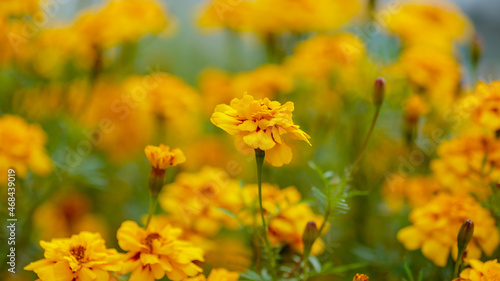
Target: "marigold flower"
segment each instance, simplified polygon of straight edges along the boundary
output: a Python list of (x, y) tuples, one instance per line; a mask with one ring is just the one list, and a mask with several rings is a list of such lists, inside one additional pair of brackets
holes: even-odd
[[(309, 205), (300, 202), (302, 197), (298, 190), (292, 186), (282, 189), (277, 186), (263, 183), (262, 188), (262, 196), (264, 212), (267, 217), (269, 236), (272, 245), (289, 245), (295, 252), (303, 252), (304, 248), (303, 239), (304, 230), (307, 224), (312, 221), (318, 225), (322, 225), (323, 217), (314, 213)], [(243, 196), (247, 209), (242, 210), (238, 215), (244, 224), (253, 225), (260, 224), (260, 215), (252, 216), (251, 210), (254, 209), (258, 196), (258, 191), (255, 185), (246, 185), (243, 190)], [(316, 255), (321, 253), (324, 249), (322, 240), (318, 238), (312, 246), (311, 255)]]
[(222, 226), (234, 229), (237, 225), (235, 220), (218, 208), (226, 209), (234, 213), (239, 211), (242, 207), (240, 187), (237, 181), (230, 178), (226, 172), (220, 169), (206, 166), (202, 168), (200, 172), (194, 173), (182, 173), (178, 175), (174, 183), (167, 185), (164, 192), (160, 194), (159, 199), (160, 206), (166, 211), (175, 216), (181, 217), (184, 224), (184, 228), (190, 229), (206, 236), (212, 236), (217, 233)]
[(127, 221), (123, 222), (117, 233), (118, 243), (123, 250), (128, 251), (124, 259), (124, 265), (122, 271), (124, 274), (132, 272), (129, 281), (146, 281), (160, 279), (166, 275), (171, 280), (182, 280), (188, 277), (197, 275), (203, 270), (194, 262), (198, 261), (203, 261), (203, 251), (199, 248), (192, 245), (191, 243), (178, 239), (182, 232), (181, 229), (166, 225), (159, 224), (153, 219), (147, 230), (140, 227), (134, 221)]
[(448, 2), (440, 1), (422, 3), (418, 3), (414, 1), (402, 5), (399, 11), (392, 16), (390, 21), (387, 21), (387, 28), (393, 33), (401, 36), (402, 40), (408, 44), (419, 44), (430, 45), (446, 49), (451, 49), (451, 43), (455, 40), (464, 38), (469, 32), (471, 28), (470, 24), (466, 16), (462, 13), (458, 7)]
[(86, 280), (93, 280), (97, 281), (106, 280), (116, 280), (108, 271), (118, 271), (122, 268), (121, 255), (114, 249), (106, 249), (104, 241), (98, 233), (82, 232), (80, 234), (71, 236), (72, 238), (54, 239), (50, 242), (41, 241), (40, 245), (45, 250), (44, 259), (29, 264), (24, 269), (34, 271), (42, 281), (59, 280), (63, 281)]
[(421, 117), (428, 113), (430, 110), (429, 106), (425, 100), (422, 95), (414, 94), (412, 94), (407, 100), (405, 104), (404, 110), (406, 122), (409, 124), (415, 124), (418, 120)]
[(446, 189), (441, 185), (440, 185), (437, 179), (433, 177), (414, 177), (410, 178), (394, 179), (396, 180), (389, 182), (383, 187), (382, 192), (386, 202), (392, 211), (400, 211), (406, 201), (412, 207), (418, 207), (424, 205), (440, 191)]
[[(39, 175), (47, 175), (52, 169), (52, 165), (51, 160), (47, 154), (44, 147), (47, 141), (47, 135), (40, 126), (36, 124), (28, 124), (25, 120), (18, 116), (6, 114), (0, 117), (0, 170), (5, 171), (11, 168), (15, 169), (17, 177), (24, 178), (30, 170)], [(7, 182), (7, 173), (5, 172), (0, 177), (0, 185)]]
[(363, 274), (356, 274), (353, 279), (353, 281), (368, 281), (369, 279), (369, 277), (367, 275)]
[(301, 130), (292, 122), (292, 113), (294, 109), (294, 103), (288, 102), (283, 105), (276, 101), (271, 101), (267, 98), (256, 100), (251, 95), (245, 94), (242, 99), (234, 98), (229, 105), (223, 104), (217, 106), (211, 118), (212, 123), (232, 135), (236, 137), (235, 143), (238, 151), (246, 155), (251, 155), (257, 148), (266, 152), (265, 159), (272, 165), (278, 167), (290, 163), (292, 156), (291, 148), (285, 144), (282, 135), (288, 133), (292, 138), (305, 141), (310, 145), (312, 144), (307, 140), (311, 137)]
[(212, 269), (208, 277), (206, 277), (202, 274), (192, 278), (188, 278), (184, 280), (188, 281), (237, 281), (239, 278), (239, 273), (235, 272), (228, 271), (227, 269), (223, 268), (216, 268)]
[(500, 280), (500, 263), (498, 263), (496, 259), (487, 261), (483, 263), (479, 260), (475, 259), (469, 259), (467, 260), (471, 268), (464, 269), (461, 273), (459, 277), (472, 281), (495, 281)]
[(404, 228), (399, 231), (397, 235), (398, 240), (409, 250), (414, 250), (421, 248), (423, 255), (434, 262), (438, 266), (445, 266), (450, 252), (453, 252), (452, 257), (455, 259), (458, 253), (457, 242), (457, 234), (464, 221), (469, 219), (474, 221), (474, 234), (467, 248), (467, 256), (470, 258), (479, 258), (483, 251), (486, 255), (490, 255), (497, 249), (499, 242), (499, 233), (494, 218), (492, 218), (489, 211), (481, 206), (473, 197), (462, 194), (453, 194), (441, 193), (435, 197), (425, 205), (413, 209), (410, 215), (410, 220), (413, 225)]
[(471, 116), (472, 120), (481, 126), (493, 131), (496, 131), (500, 129), (500, 81), (494, 81), (489, 85), (483, 81), (477, 83), (474, 94), (475, 101), (477, 105), (473, 111)]
[(450, 140), (444, 141), (438, 147), (437, 152), (440, 158), (436, 159), (431, 162), (431, 167), (434, 173), (441, 184), (450, 190), (456, 192), (467, 192), (475, 194), (483, 198), (491, 193), (489, 186), (490, 183), (500, 178), (500, 169), (498, 168), (500, 164), (500, 142), (492, 136), (488, 136), (480, 134), (471, 134), (454, 138)]
[(186, 159), (183, 153), (179, 148), (175, 148), (171, 150), (169, 146), (161, 144), (159, 146), (155, 146), (149, 145), (145, 147), (145, 153), (147, 158), (149, 162), (153, 168), (161, 170), (165, 170), (170, 167), (175, 166), (182, 163), (186, 161)]

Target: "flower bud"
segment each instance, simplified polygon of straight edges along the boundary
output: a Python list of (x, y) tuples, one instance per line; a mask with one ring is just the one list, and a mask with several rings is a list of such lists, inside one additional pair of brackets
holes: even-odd
[(150, 174), (148, 186), (150, 191), (152, 195), (156, 197), (160, 192), (165, 183), (165, 174), (166, 170), (158, 169), (153, 167)]
[(473, 40), (471, 48), (471, 55), (472, 63), (474, 67), (477, 67), (479, 61), (482, 55), (483, 49), (483, 44), (481, 36), (477, 34), (475, 34), (473, 38)]
[(384, 100), (385, 92), (385, 88), (386, 82), (384, 78), (380, 77), (376, 79), (374, 84), (373, 99), (373, 103), (378, 107), (380, 107), (382, 104)]
[[(474, 230), (474, 224), (471, 220), (468, 220), (464, 221), (459, 231), (457, 239), (457, 243), (458, 249), (464, 251), (469, 243), (473, 236)], [(459, 254), (463, 254), (461, 253), (459, 252)]]
[(310, 253), (313, 245), (318, 235), (318, 229), (316, 223), (313, 221), (309, 221), (307, 224), (303, 233), (302, 239), (304, 248), (304, 256), (308, 257)]

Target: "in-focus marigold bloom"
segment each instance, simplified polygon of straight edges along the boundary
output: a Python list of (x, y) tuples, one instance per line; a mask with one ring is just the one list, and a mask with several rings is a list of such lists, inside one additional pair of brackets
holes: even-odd
[(208, 277), (206, 277), (202, 274), (192, 278), (190, 278), (184, 279), (187, 281), (237, 281), (239, 278), (239, 273), (235, 272), (228, 271), (227, 269), (223, 268), (213, 268), (210, 273)]
[[(264, 212), (268, 222), (269, 238), (272, 245), (289, 245), (295, 252), (303, 252), (303, 241), (302, 237), (306, 226), (310, 221), (314, 221), (318, 226), (322, 224), (323, 217), (314, 213), (310, 206), (305, 203), (301, 203), (302, 197), (298, 190), (292, 186), (282, 189), (277, 186), (263, 183), (262, 188), (262, 196)], [(261, 224), (260, 215), (251, 211), (256, 210), (257, 206), (258, 190), (256, 185), (246, 185), (243, 190), (243, 196), (247, 208), (243, 210), (239, 213), (240, 220), (245, 224), (253, 226)], [(324, 249), (324, 245), (322, 240), (318, 238), (313, 245), (311, 255), (316, 255), (321, 253)]]
[(188, 277), (194, 276), (203, 271), (195, 262), (204, 260), (202, 250), (188, 242), (178, 239), (182, 232), (180, 228), (175, 228), (169, 225), (157, 224), (155, 220), (152, 220), (147, 230), (140, 227), (134, 221), (127, 221), (123, 222), (117, 233), (118, 243), (123, 250), (128, 251), (124, 259), (124, 265), (122, 271), (124, 274), (132, 272), (129, 281), (150, 281), (163, 278), (166, 274), (170, 280), (182, 280)]
[(415, 92), (421, 92), (434, 104), (443, 109), (443, 104), (448, 105), (453, 102), (457, 94), (461, 77), (460, 72), (460, 66), (449, 53), (445, 52), (425, 46), (416, 46), (406, 49), (401, 55), (399, 65), (402, 69), (403, 73), (407, 76)]
[(419, 44), (430, 45), (451, 50), (452, 41), (464, 38), (469, 32), (471, 28), (470, 24), (466, 16), (453, 4), (443, 1), (433, 1), (419, 2), (415, 1), (403, 4), (398, 12), (392, 15), (391, 20), (387, 21), (387, 28), (393, 33), (399, 35), (406, 44)]
[[(47, 135), (40, 126), (36, 124), (28, 124), (22, 117), (7, 114), (0, 117), (0, 170), (6, 171), (12, 167), (16, 172), (16, 176), (22, 178), (26, 176), (29, 170), (33, 171), (36, 175), (46, 175), (52, 171), (52, 163), (44, 147), (47, 141)], [(7, 182), (7, 171), (0, 176), (0, 185)]]
[(483, 263), (479, 260), (473, 259), (469, 259), (465, 261), (467, 261), (471, 267), (465, 269), (461, 272), (460, 277), (472, 281), (496, 281), (500, 280), (500, 263), (498, 263), (496, 259), (487, 261)]
[(356, 13), (360, 7), (359, 1), (304, 0), (295, 1), (281, 0), (257, 0), (255, 1), (241, 1), (232, 5), (230, 2), (210, 1), (204, 8), (199, 20), (199, 24), (204, 27), (226, 27), (233, 30), (254, 32), (262, 36), (287, 32), (329, 31), (338, 28), (350, 20)]
[(149, 145), (145, 147), (145, 154), (149, 162), (153, 168), (161, 170), (165, 170), (170, 167), (180, 165), (178, 164), (185, 163), (186, 159), (183, 153), (179, 148), (175, 148), (171, 150), (169, 146), (161, 144), (158, 146)]
[(292, 102), (288, 102), (283, 105), (276, 101), (271, 101), (266, 98), (257, 100), (245, 93), (242, 99), (234, 98), (229, 105), (221, 104), (217, 106), (210, 120), (215, 125), (232, 135), (236, 137), (235, 143), (238, 151), (246, 155), (251, 155), (257, 148), (266, 152), (265, 159), (272, 165), (278, 167), (290, 163), (292, 156), (292, 152), (290, 147), (286, 145), (282, 136), (284, 134), (289, 134), (292, 138), (305, 141), (310, 145), (309, 136), (293, 123), (292, 116), (294, 105)]
[(500, 129), (500, 81), (494, 81), (489, 85), (483, 81), (477, 83), (475, 90), (474, 95), (471, 97), (476, 104), (475, 108), (472, 112), (472, 120), (481, 126), (493, 131), (496, 131)]
[(392, 181), (389, 181), (383, 188), (382, 193), (386, 202), (392, 211), (400, 211), (406, 201), (412, 207), (416, 207), (424, 205), (440, 191), (445, 190), (434, 177), (413, 177), (411, 178), (403, 178), (399, 179), (397, 178)]
[(356, 274), (353, 279), (353, 281), (368, 281), (369, 279), (369, 277), (367, 275), (363, 274)]
[(29, 264), (25, 269), (33, 271), (37, 274), (41, 281), (62, 280), (60, 281), (78, 281), (91, 280), (95, 281), (108, 280), (116, 280), (110, 273), (121, 270), (122, 264), (122, 256), (114, 249), (106, 249), (105, 242), (98, 233), (82, 232), (80, 234), (71, 236), (72, 238), (54, 239), (50, 242), (41, 241), (40, 244), (45, 251), (44, 256), (46, 258)]
[(234, 213), (240, 210), (243, 205), (241, 198), (240, 187), (238, 182), (230, 178), (226, 172), (220, 169), (206, 166), (196, 173), (182, 173), (178, 175), (174, 183), (167, 185), (164, 192), (160, 194), (159, 201), (161, 207), (169, 213), (183, 219), (180, 221), (184, 223), (183, 229), (186, 228), (206, 236), (212, 236), (218, 233), (221, 227), (236, 228), (237, 222), (227, 214), (219, 210), (219, 208), (225, 209)]
[(497, 248), (499, 244), (499, 233), (494, 219), (490, 214), (489, 210), (481, 206), (473, 197), (462, 194), (453, 194), (441, 193), (426, 204), (412, 210), (410, 214), (410, 221), (412, 225), (404, 228), (399, 231), (397, 235), (398, 240), (409, 250), (421, 249), (423, 255), (434, 262), (438, 266), (445, 266), (451, 251), (453, 259), (458, 255), (457, 240), (457, 235), (461, 226), (465, 220), (472, 220), (474, 223), (474, 231), (472, 239), (467, 248), (467, 257), (472, 258), (480, 258), (483, 251), (488, 256), (492, 254)]
[(167, 29), (172, 27), (173, 23), (167, 14), (165, 9), (161, 6), (160, 2), (153, 0), (124, 0), (118, 1), (114, 0), (108, 2), (105, 7), (98, 11), (85, 11), (76, 21), (74, 25), (74, 29), (86, 37), (90, 45), (102, 48), (109, 48), (124, 43), (129, 43), (137, 41), (143, 36), (150, 33), (159, 33)]
[(464, 135), (442, 142), (437, 149), (437, 153), (440, 157), (431, 162), (431, 167), (436, 177), (443, 186), (454, 192), (467, 192), (472, 193), (484, 198), (492, 192), (489, 185), (492, 181), (498, 181), (500, 178), (500, 142), (492, 136), (472, 133), (468, 135)]

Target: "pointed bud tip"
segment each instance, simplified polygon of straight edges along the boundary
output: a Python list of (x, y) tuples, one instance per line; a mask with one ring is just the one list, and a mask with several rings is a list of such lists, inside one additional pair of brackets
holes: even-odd
[(473, 236), (474, 230), (474, 224), (472, 220), (465, 220), (462, 225), (459, 231), (457, 238), (457, 245), (459, 249), (461, 249), (465, 250), (466, 248)]
[(307, 256), (309, 254), (315, 241), (318, 236), (318, 229), (316, 223), (313, 221), (309, 221), (306, 226), (303, 233), (302, 240), (303, 240), (304, 252)]
[(385, 92), (385, 88), (386, 82), (384, 78), (380, 77), (376, 79), (374, 84), (373, 101), (376, 106), (381, 106), (384, 100)]

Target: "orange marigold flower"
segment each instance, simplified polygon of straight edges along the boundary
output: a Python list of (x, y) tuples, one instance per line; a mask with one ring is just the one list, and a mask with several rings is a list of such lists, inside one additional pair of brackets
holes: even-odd
[(183, 153), (179, 148), (175, 148), (171, 150), (169, 146), (166, 146), (161, 143), (159, 147), (155, 146), (149, 145), (145, 147), (145, 153), (148, 160), (152, 167), (156, 169), (165, 170), (170, 167), (175, 166), (182, 163), (186, 161), (186, 159)]
[(484, 263), (479, 260), (473, 259), (469, 259), (471, 260), (467, 260), (471, 268), (466, 268), (461, 272), (460, 277), (464, 278), (471, 281), (485, 281), (487, 280), (496, 281), (500, 280), (500, 263), (498, 263), (496, 259), (484, 262)]
[(292, 113), (294, 109), (294, 105), (291, 101), (282, 105), (276, 101), (271, 101), (266, 98), (257, 100), (245, 93), (242, 99), (234, 98), (229, 105), (221, 104), (216, 107), (211, 119), (212, 123), (232, 135), (236, 137), (235, 143), (238, 150), (242, 153), (248, 155), (252, 154), (255, 149), (259, 149), (266, 152), (265, 159), (272, 165), (278, 167), (290, 163), (292, 156), (292, 152), (290, 147), (286, 145), (281, 135), (288, 133), (292, 138), (306, 141), (310, 145), (308, 140), (310, 136), (301, 130), (292, 122)]
[(76, 281), (87, 280), (93, 280), (97, 281), (106, 280), (116, 280), (108, 271), (118, 271), (122, 268), (121, 255), (114, 249), (106, 249), (105, 242), (98, 233), (82, 232), (80, 234), (74, 235), (70, 238), (54, 239), (50, 242), (41, 241), (40, 244), (45, 251), (44, 255), (45, 259), (34, 262), (25, 267), (25, 270), (30, 270), (35, 272), (42, 281), (47, 280)]
[(204, 260), (202, 250), (188, 242), (177, 239), (182, 233), (181, 229), (159, 223), (153, 219), (147, 230), (140, 227), (134, 221), (127, 221), (123, 222), (117, 233), (118, 243), (122, 249), (128, 251), (125, 258), (122, 272), (125, 274), (131, 272), (130, 281), (146, 281), (160, 279), (166, 275), (171, 280), (182, 280), (188, 277), (198, 275), (202, 270), (195, 262)]
[(484, 82), (479, 82), (476, 86), (474, 95), (477, 99), (478, 104), (472, 113), (472, 120), (481, 126), (493, 131), (496, 131), (500, 129), (500, 81), (494, 81), (489, 85)]
[(369, 277), (367, 275), (363, 274), (356, 274), (353, 279), (353, 281), (368, 281), (369, 279)]
[(410, 220), (413, 225), (404, 228), (399, 231), (397, 235), (398, 240), (409, 250), (415, 250), (421, 248), (423, 255), (434, 262), (438, 266), (445, 266), (451, 251), (454, 259), (458, 255), (457, 242), (457, 235), (463, 222), (470, 219), (474, 222), (474, 231), (472, 239), (468, 245), (467, 250), (467, 256), (471, 258), (477, 258), (481, 257), (481, 252), (490, 255), (495, 251), (499, 244), (499, 233), (494, 218), (491, 217), (489, 210), (481, 206), (473, 197), (463, 194), (453, 194), (441, 193), (435, 197), (425, 205), (413, 209), (410, 215)]

